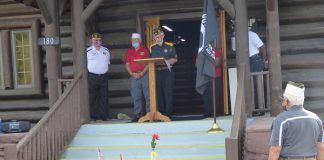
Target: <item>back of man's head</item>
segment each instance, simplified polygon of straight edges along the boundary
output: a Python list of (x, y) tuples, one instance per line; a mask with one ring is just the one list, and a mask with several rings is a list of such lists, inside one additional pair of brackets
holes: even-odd
[(305, 88), (304, 84), (300, 83), (296, 83), (296, 82), (289, 81), (286, 87), (285, 91), (283, 95), (285, 97), (290, 101), (291, 105), (303, 105), (304, 103), (305, 95), (304, 97)]

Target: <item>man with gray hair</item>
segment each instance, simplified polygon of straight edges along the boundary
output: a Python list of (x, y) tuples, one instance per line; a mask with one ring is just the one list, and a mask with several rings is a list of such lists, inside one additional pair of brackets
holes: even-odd
[(296, 83), (290, 81), (287, 85), (285, 91), (283, 95), (283, 100), (282, 105), (286, 111), (280, 113), (272, 123), (270, 144), (271, 146), (269, 150), (269, 156), (268, 160), (324, 160), (324, 148), (323, 129), (322, 122), (318, 116), (314, 113), (307, 110), (303, 107), (305, 97), (304, 94), (305, 88), (302, 83)]
[(125, 64), (126, 69), (129, 74), (131, 78), (131, 94), (133, 98), (134, 102), (134, 117), (132, 121), (135, 122), (139, 119), (142, 113), (141, 114), (142, 104), (142, 94), (144, 94), (146, 105), (146, 112), (150, 112), (150, 106), (149, 87), (149, 83), (147, 71), (148, 71), (148, 67), (147, 65), (143, 65), (136, 62), (133, 60), (140, 59), (144, 59), (149, 57), (149, 52), (148, 48), (144, 47), (141, 42), (141, 35), (138, 33), (133, 33), (131, 37), (131, 41), (132, 47), (129, 48), (126, 53), (124, 58)]

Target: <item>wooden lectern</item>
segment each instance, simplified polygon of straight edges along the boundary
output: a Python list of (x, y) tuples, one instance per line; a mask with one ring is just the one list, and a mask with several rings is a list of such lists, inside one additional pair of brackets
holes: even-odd
[(156, 63), (158, 65), (165, 65), (165, 63), (164, 58), (149, 58), (145, 59), (138, 59), (133, 61), (140, 63), (138, 64), (143, 64), (148, 65), (149, 69), (149, 84), (150, 102), (150, 112), (146, 113), (146, 115), (142, 117), (137, 121), (141, 123), (142, 123), (146, 121), (150, 121), (150, 122), (158, 120), (164, 121), (166, 122), (171, 121), (169, 117), (163, 115), (159, 112), (157, 108), (156, 89), (156, 84), (155, 67)]

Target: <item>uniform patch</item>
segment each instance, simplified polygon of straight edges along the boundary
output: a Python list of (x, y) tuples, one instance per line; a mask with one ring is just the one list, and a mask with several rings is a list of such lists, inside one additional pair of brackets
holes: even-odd
[(88, 51), (87, 52), (91, 51), (93, 49), (91, 48), (86, 50)]
[(140, 55), (143, 56), (144, 54), (144, 52), (140, 52)]
[(167, 53), (168, 51), (168, 49), (164, 49), (164, 52)]

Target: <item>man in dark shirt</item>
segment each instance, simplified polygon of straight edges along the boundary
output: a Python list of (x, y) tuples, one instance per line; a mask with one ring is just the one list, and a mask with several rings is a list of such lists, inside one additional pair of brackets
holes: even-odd
[(157, 97), (158, 107), (159, 111), (165, 114), (170, 117), (172, 116), (173, 108), (173, 97), (174, 83), (175, 81), (173, 67), (172, 67), (177, 61), (177, 55), (174, 47), (172, 43), (164, 42), (164, 33), (161, 28), (158, 28), (153, 31), (154, 36), (155, 44), (151, 45), (150, 49), (151, 51), (151, 57), (154, 58), (162, 57), (165, 59), (166, 63), (170, 65), (170, 68), (167, 67), (167, 65), (156, 66), (156, 81)]
[(322, 123), (318, 116), (314, 113), (307, 110), (303, 107), (304, 101), (304, 92), (305, 88), (303, 84), (300, 83), (288, 82), (285, 91), (283, 95), (283, 102), (282, 104), (287, 111), (280, 113), (272, 123), (270, 144), (271, 146), (269, 150), (269, 156), (268, 160), (324, 160), (324, 149), (323, 128)]

